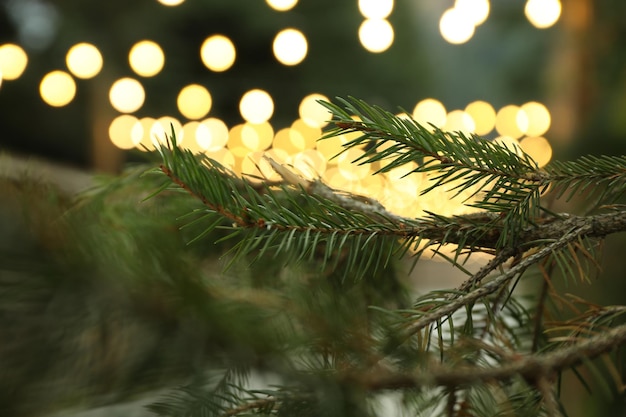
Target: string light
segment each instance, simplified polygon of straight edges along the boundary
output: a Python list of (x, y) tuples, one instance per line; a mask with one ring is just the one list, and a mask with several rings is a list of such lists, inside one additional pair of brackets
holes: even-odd
[(478, 135), (485, 135), (492, 131), (495, 127), (496, 113), (492, 105), (484, 101), (479, 100), (471, 103), (466, 106), (465, 111), (471, 117), (474, 122), (475, 128), (475, 133)]
[(299, 116), (306, 124), (312, 127), (322, 128), (327, 125), (331, 117), (331, 113), (317, 101), (329, 101), (327, 97), (321, 94), (315, 93), (303, 98), (299, 106)]
[(216, 72), (222, 72), (227, 70), (234, 64), (236, 57), (236, 50), (234, 44), (228, 37), (221, 35), (214, 35), (207, 38), (203, 43), (200, 50), (201, 59), (204, 65), (210, 70)]
[(544, 166), (551, 160), (552, 154), (552, 148), (548, 141), (543, 137), (528, 137), (521, 140), (520, 145), (521, 149), (526, 153), (532, 157), (540, 168)]
[(177, 100), (177, 105), (181, 114), (188, 119), (195, 120), (205, 117), (210, 111), (212, 104), (212, 99), (208, 90), (203, 86), (196, 84), (192, 84), (183, 88), (178, 95)]
[(456, 0), (454, 7), (460, 13), (468, 17), (469, 20), (476, 26), (480, 25), (485, 22), (488, 17), (490, 10), (490, 5), (489, 0)]
[(66, 65), (71, 73), (78, 78), (85, 79), (93, 78), (95, 76), (101, 71), (103, 64), (103, 58), (98, 48), (91, 44), (87, 43), (78, 43), (70, 48), (66, 56)]
[(553, 26), (559, 19), (561, 12), (561, 4), (559, 0), (528, 0), (524, 10), (527, 18), (536, 28), (544, 29)]
[(394, 0), (359, 0), (358, 4), (359, 10), (363, 17), (367, 19), (386, 19), (391, 13), (393, 9), (394, 4)]
[(138, 110), (143, 105), (145, 98), (145, 92), (143, 87), (139, 81), (131, 78), (121, 78), (113, 83), (110, 90), (109, 95), (110, 102), (114, 109), (122, 113), (132, 113)]
[(360, 42), (367, 51), (374, 53), (380, 53), (386, 51), (392, 44), (394, 40), (394, 31), (392, 25), (385, 19), (367, 19), (362, 22), (359, 28), (358, 34)]
[(523, 136), (528, 124), (527, 116), (518, 106), (512, 105), (508, 105), (501, 108), (497, 113), (495, 126), (496, 130), (501, 136), (505, 136), (517, 139)]
[(541, 136), (545, 134), (550, 127), (551, 121), (550, 111), (542, 104), (537, 102), (529, 102), (522, 105), (521, 108), (526, 115), (528, 120), (527, 127), (524, 132), (527, 136)]
[(132, 149), (140, 143), (144, 134), (144, 130), (142, 125), (137, 118), (131, 115), (121, 115), (112, 120), (109, 129), (109, 137), (112, 143), (117, 147), (124, 150)]
[(165, 58), (164, 54), (161, 48), (156, 42), (145, 40), (137, 43), (132, 47), (129, 53), (129, 64), (135, 73), (140, 76), (147, 77), (151, 77), (159, 73), (164, 66)]
[(215, 118), (209, 118), (202, 121), (196, 132), (196, 140), (203, 149), (209, 152), (213, 152), (224, 147), (229, 139), (229, 131), (227, 126), (221, 119)]
[(0, 46), (0, 70), (1, 78), (5, 80), (14, 80), (20, 77), (26, 68), (28, 61), (28, 57), (25, 51), (20, 46), (13, 44), (4, 44)]
[(301, 32), (295, 29), (289, 28), (281, 31), (277, 34), (273, 42), (273, 52), (277, 60), (284, 65), (291, 66), (301, 63), (307, 55), (308, 47), (307, 39)]
[(474, 133), (475, 129), (475, 124), (472, 118), (469, 114), (462, 110), (455, 110), (447, 114), (446, 120), (446, 124), (444, 125), (443, 130), (449, 131), (453, 132), (460, 131), (465, 134), (469, 134)]
[(186, 0), (158, 0), (158, 2), (166, 6), (177, 6), (183, 3)]
[(272, 98), (266, 91), (258, 89), (254, 89), (245, 93), (240, 100), (239, 109), (244, 120), (254, 124), (260, 124), (265, 122), (271, 118), (274, 110), (274, 106)]
[(70, 103), (76, 95), (76, 84), (71, 75), (63, 71), (56, 70), (49, 73), (44, 76), (40, 84), (40, 95), (46, 104), (55, 107), (61, 107)]
[(279, 11), (287, 11), (293, 8), (298, 2), (298, 0), (266, 0), (266, 3), (273, 9)]
[(413, 110), (412, 115), (413, 119), (428, 129), (433, 125), (441, 129), (445, 125), (447, 117), (447, 113), (443, 104), (439, 101), (431, 98), (427, 98), (417, 103)]

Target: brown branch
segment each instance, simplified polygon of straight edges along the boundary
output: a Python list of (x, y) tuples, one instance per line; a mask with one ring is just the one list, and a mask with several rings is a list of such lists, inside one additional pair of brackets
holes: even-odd
[(551, 377), (556, 373), (578, 365), (586, 359), (592, 359), (626, 343), (626, 325), (621, 325), (612, 329), (589, 338), (543, 354), (535, 354), (519, 356), (517, 360), (509, 361), (498, 367), (488, 368), (455, 366), (455, 367), (434, 366), (429, 370), (420, 370), (413, 374), (403, 374), (377, 371), (351, 378), (360, 382), (371, 390), (403, 389), (430, 386), (441, 386), (452, 387), (483, 382), (498, 381), (506, 381), (516, 376), (520, 376), (531, 382), (538, 382), (540, 378)]
[(221, 416), (224, 417), (231, 417), (246, 412), (256, 409), (267, 407), (267, 406), (276, 404), (277, 399), (272, 397), (257, 400), (246, 403), (239, 406), (225, 411)]

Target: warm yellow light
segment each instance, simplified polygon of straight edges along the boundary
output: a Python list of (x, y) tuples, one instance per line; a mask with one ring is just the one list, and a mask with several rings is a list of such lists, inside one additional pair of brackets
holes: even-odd
[(244, 158), (247, 154), (251, 152), (251, 149), (247, 148), (243, 142), (243, 124), (239, 124), (234, 126), (229, 130), (227, 146), (234, 156), (239, 159)]
[(103, 64), (103, 58), (98, 48), (91, 44), (87, 43), (78, 43), (70, 48), (66, 56), (66, 64), (70, 72), (75, 76), (82, 79), (88, 79), (94, 77), (101, 71)]
[(468, 17), (475, 26), (477, 26), (485, 22), (489, 14), (490, 9), (490, 5), (489, 0), (456, 0), (454, 7), (460, 13)]
[(528, 20), (536, 27), (542, 29), (547, 28), (555, 24), (559, 19), (561, 12), (561, 4), (559, 0), (528, 0), (525, 6), (525, 14)]
[(323, 155), (317, 150), (308, 149), (294, 155), (290, 162), (293, 167), (303, 176), (308, 179), (313, 180), (322, 176), (326, 170), (327, 162)]
[(285, 152), (289, 155), (294, 155), (304, 150), (305, 150), (305, 142), (300, 134), (294, 134), (291, 132), (292, 128), (283, 128), (276, 133), (273, 139), (272, 146), (275, 149), (279, 149)]
[(203, 86), (196, 84), (192, 84), (183, 88), (178, 95), (177, 100), (177, 105), (181, 114), (188, 119), (194, 120), (199, 119), (207, 115), (211, 109), (212, 99), (208, 90)]
[(492, 105), (484, 101), (479, 100), (466, 105), (465, 112), (470, 115), (474, 122), (475, 126), (475, 133), (478, 135), (485, 135), (492, 131), (495, 126), (496, 113)]
[(274, 134), (273, 128), (269, 122), (263, 122), (265, 123), (257, 124), (245, 123), (242, 128), (241, 135), (243, 145), (253, 151), (261, 151), (265, 150), (271, 146)]
[(528, 120), (528, 126), (524, 133), (529, 136), (541, 136), (545, 134), (550, 127), (551, 121), (550, 113), (545, 105), (537, 102), (528, 102), (521, 106), (521, 108), (527, 116)]
[(279, 180), (280, 176), (276, 173), (267, 159), (264, 158), (264, 152), (258, 151), (249, 153), (242, 161), (241, 173), (253, 181), (266, 180), (264, 181), (273, 180)]
[(317, 127), (313, 127), (309, 125), (302, 119), (298, 119), (292, 123), (291, 128), (291, 134), (294, 135), (295, 134), (300, 136), (304, 143), (304, 149), (314, 149), (316, 145), (316, 141), (321, 137), (321, 128)]
[(388, 17), (391, 13), (393, 9), (394, 4), (394, 0), (359, 0), (358, 4), (359, 10), (363, 17), (367, 19), (384, 19)]
[(265, 91), (258, 89), (254, 89), (245, 93), (240, 100), (239, 109), (244, 120), (254, 124), (260, 124), (269, 120), (273, 114), (274, 108), (272, 97)]
[(158, 0), (158, 2), (166, 6), (176, 6), (181, 4), (186, 0)]
[(281, 31), (277, 34), (273, 42), (273, 52), (277, 60), (284, 65), (291, 66), (296, 65), (303, 61), (306, 56), (308, 50), (308, 46), (306, 38), (301, 32), (295, 29), (289, 28)]
[(328, 124), (331, 116), (330, 112), (318, 102), (318, 100), (329, 101), (327, 97), (321, 94), (314, 93), (307, 96), (302, 100), (299, 106), (299, 114), (301, 119), (309, 126), (314, 127), (321, 128)]
[(160, 72), (164, 65), (165, 59), (164, 54), (160, 46), (156, 42), (145, 40), (137, 43), (132, 47), (129, 53), (129, 63), (134, 72), (140, 76), (147, 77), (152, 77)]
[(202, 148), (208, 152), (213, 152), (225, 147), (229, 137), (229, 131), (227, 126), (221, 119), (215, 118), (208, 118), (201, 122), (196, 131), (196, 140), (200, 146)]
[(494, 139), (494, 143), (506, 148), (511, 151), (519, 155), (522, 153), (522, 149), (518, 140), (509, 136), (501, 136)]
[(548, 141), (543, 137), (527, 137), (520, 142), (520, 146), (522, 150), (533, 158), (539, 167), (543, 167), (551, 160), (552, 154), (552, 148)]
[(346, 135), (340, 135), (335, 137), (330, 138), (316, 141), (316, 148), (326, 159), (329, 164), (336, 164), (337, 162), (336, 156), (344, 150), (343, 144), (347, 143)]
[(234, 45), (230, 39), (222, 35), (214, 35), (207, 38), (202, 44), (200, 52), (202, 62), (209, 70), (216, 72), (222, 72), (227, 70), (234, 64), (236, 57), (236, 50)]
[[(498, 133), (503, 136), (507, 136), (516, 139), (520, 138), (523, 134), (524, 130), (527, 125), (527, 118), (525, 113), (518, 106), (512, 105), (506, 105), (497, 112), (495, 128)], [(524, 124), (524, 120), (526, 120), (526, 126)]]
[(442, 103), (437, 100), (431, 98), (427, 98), (417, 103), (412, 113), (413, 119), (423, 126), (429, 128), (431, 124), (441, 129), (445, 125), (447, 116), (446, 110)]
[(20, 46), (13, 44), (4, 44), (0, 46), (0, 73), (3, 80), (14, 80), (20, 77), (24, 71), (28, 62), (28, 57), (25, 51)]
[(462, 44), (468, 41), (473, 35), (475, 30), (475, 26), (470, 16), (463, 14), (459, 9), (451, 8), (444, 12), (440, 20), (439, 25), (440, 32), (443, 38), (448, 42), (452, 44)]
[(465, 134), (469, 134), (474, 133), (475, 129), (475, 124), (471, 116), (462, 110), (455, 110), (448, 113), (446, 120), (446, 124), (444, 125), (443, 130), (453, 132), (460, 131)]
[(225, 167), (231, 170), (235, 168), (236, 161), (235, 157), (229, 149), (223, 148), (218, 149), (220, 150), (211, 151), (206, 153), (209, 157), (218, 162)]
[(150, 132), (151, 141), (154, 146), (165, 145), (168, 139), (170, 139), (173, 129), (176, 136), (178, 146), (183, 145), (185, 140), (182, 124), (176, 118), (169, 116), (164, 116), (157, 119), (152, 125)]
[(66, 105), (74, 99), (76, 92), (76, 83), (69, 73), (61, 71), (52, 71), (44, 76), (40, 84), (40, 94), (43, 100), (49, 105), (55, 107), (61, 107)]
[(118, 111), (124, 113), (131, 113), (137, 111), (143, 105), (145, 98), (145, 92), (143, 87), (139, 81), (131, 78), (121, 78), (112, 84), (109, 94), (110, 104)]
[(364, 178), (371, 173), (371, 164), (358, 165), (360, 163), (354, 162), (366, 152), (364, 150), (356, 148), (351, 148), (341, 154), (337, 159), (337, 166), (341, 175), (350, 180), (359, 180)]
[(138, 150), (145, 151), (151, 151), (155, 149), (151, 139), (151, 132), (152, 128), (156, 121), (154, 118), (149, 117), (145, 117), (138, 120), (142, 128), (142, 136), (136, 146)]
[(266, 3), (273, 9), (279, 11), (287, 11), (291, 9), (297, 4), (298, 0), (266, 0)]
[(192, 121), (185, 123), (182, 127), (183, 137), (185, 138), (183, 146), (185, 148), (196, 154), (205, 152), (205, 150), (199, 143), (197, 139), (197, 133), (199, 129), (208, 129), (199, 122), (197, 121)]
[(394, 40), (394, 31), (392, 26), (386, 19), (365, 19), (359, 28), (358, 34), (360, 42), (365, 49), (370, 52), (377, 53), (383, 52), (391, 46)]
[(117, 147), (124, 150), (131, 149), (138, 145), (141, 141), (144, 134), (144, 128), (137, 118), (131, 115), (120, 115), (112, 121), (109, 127), (109, 137), (112, 143)]

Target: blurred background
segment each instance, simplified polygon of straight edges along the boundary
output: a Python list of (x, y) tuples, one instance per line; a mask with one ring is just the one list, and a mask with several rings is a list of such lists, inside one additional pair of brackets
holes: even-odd
[[(445, 129), (474, 133), (530, 153), (541, 167), (553, 159), (570, 159), (583, 154), (622, 154), (626, 149), (626, 3), (621, 0), (567, 0), (526, 0), (504, 1), (474, 0), (227, 0), (148, 0), (88, 2), (81, 0), (0, 0), (0, 173), (12, 176), (16, 161), (42, 160), (53, 164), (61, 186), (83, 188), (91, 174), (119, 174), (129, 163), (150, 161), (150, 151), (173, 126), (183, 147), (212, 156), (239, 174), (274, 175), (259, 157), (266, 152), (279, 162), (291, 164), (306, 176), (319, 176), (336, 188), (372, 195), (393, 211), (415, 216), (428, 209), (446, 215), (466, 209), (436, 193), (418, 196), (424, 178), (402, 177), (411, 167), (380, 176), (369, 175), (376, 167), (356, 167), (350, 164), (359, 151), (330, 160), (348, 138), (318, 142), (329, 116), (315, 101), (352, 96)], [(623, 303), (622, 264), (609, 261), (623, 256), (623, 241), (616, 241), (606, 249), (607, 272), (617, 279), (608, 283), (610, 302)]]

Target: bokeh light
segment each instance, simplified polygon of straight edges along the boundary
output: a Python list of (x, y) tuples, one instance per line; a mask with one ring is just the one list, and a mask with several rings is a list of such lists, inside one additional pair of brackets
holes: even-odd
[(443, 130), (454, 132), (459, 131), (467, 135), (475, 132), (475, 124), (473, 119), (469, 114), (462, 110), (454, 110), (447, 114), (446, 121)]
[(307, 54), (308, 48), (308, 44), (305, 36), (299, 31), (293, 28), (289, 28), (281, 31), (277, 34), (273, 42), (273, 52), (277, 60), (284, 65), (291, 66), (296, 65), (303, 61)]
[(443, 104), (439, 101), (431, 98), (427, 98), (417, 103), (412, 113), (412, 118), (424, 127), (429, 128), (433, 125), (437, 127), (441, 128), (445, 125), (447, 117), (447, 113)]
[(61, 107), (66, 105), (72, 101), (76, 93), (76, 84), (71, 75), (63, 71), (57, 71), (59, 70), (50, 72), (43, 77), (39, 88), (41, 97), (44, 101), (47, 104), (54, 107)]
[(191, 121), (186, 123), (182, 127), (183, 136), (184, 138), (183, 147), (196, 154), (204, 152), (205, 150), (200, 144), (198, 140), (199, 133), (199, 129), (201, 134), (209, 130), (198, 121)]
[(240, 113), (245, 121), (255, 124), (260, 124), (269, 120), (273, 114), (274, 106), (272, 98), (266, 91), (258, 89), (254, 89), (245, 93), (240, 100), (239, 107)]
[(495, 127), (496, 113), (492, 105), (484, 101), (478, 100), (466, 105), (465, 112), (470, 115), (474, 122), (475, 128), (475, 133), (478, 135), (485, 135), (492, 131)]
[(222, 72), (227, 70), (234, 64), (236, 57), (236, 50), (234, 45), (230, 39), (222, 35), (214, 35), (207, 38), (203, 43), (200, 50), (201, 59), (204, 65), (210, 70), (216, 72)]
[(524, 11), (527, 18), (533, 26), (542, 29), (550, 27), (557, 22), (561, 14), (561, 4), (559, 0), (527, 0)]
[(144, 128), (137, 118), (131, 115), (120, 115), (112, 121), (109, 127), (109, 137), (112, 143), (117, 147), (125, 150), (134, 148), (140, 143), (144, 134)]
[(330, 101), (327, 97), (321, 94), (315, 93), (303, 98), (299, 106), (299, 116), (305, 123), (312, 127), (316, 127), (321, 128), (327, 125), (331, 117), (331, 113), (324, 107), (318, 103), (319, 100), (324, 101)]
[(66, 56), (66, 64), (70, 72), (75, 76), (82, 79), (88, 79), (94, 77), (101, 71), (103, 64), (103, 58), (98, 48), (91, 44), (87, 43), (78, 43), (70, 48)]
[(169, 116), (164, 116), (155, 120), (150, 130), (150, 139), (153, 145), (154, 146), (167, 144), (165, 143), (171, 136), (173, 128), (176, 137), (178, 146), (184, 145), (185, 139), (182, 124), (176, 118)]
[(360, 42), (367, 51), (374, 53), (381, 53), (388, 49), (392, 44), (394, 40), (394, 31), (392, 26), (386, 19), (367, 19), (362, 22), (359, 28), (358, 34)]
[(293, 140), (304, 141), (303, 149), (314, 149), (316, 142), (321, 136), (321, 128), (311, 126), (302, 119), (297, 119), (292, 123), (291, 128), (290, 135), (298, 135), (299, 138)]
[(302, 135), (297, 133), (293, 134), (291, 128), (283, 128), (276, 133), (273, 139), (272, 146), (275, 149), (280, 149), (285, 152), (289, 155), (294, 155), (306, 149), (306, 143)]
[(537, 102), (529, 102), (522, 105), (521, 108), (526, 114), (528, 121), (528, 126), (524, 133), (528, 136), (542, 136), (549, 130), (551, 122), (551, 117), (549, 112), (545, 105)]
[(139, 81), (131, 78), (121, 78), (113, 83), (110, 90), (109, 95), (110, 102), (114, 109), (122, 113), (131, 113), (137, 111), (143, 105), (145, 98), (145, 92), (143, 87)]
[(388, 17), (391, 13), (393, 9), (394, 4), (394, 0), (359, 0), (358, 4), (359, 10), (363, 17), (367, 19), (384, 19)]
[(548, 141), (543, 137), (528, 137), (520, 141), (520, 146), (522, 150), (533, 158), (539, 167), (543, 167), (551, 160), (552, 154), (552, 148)]
[(450, 8), (444, 12), (440, 20), (439, 25), (440, 32), (443, 38), (448, 42), (452, 44), (462, 44), (468, 41), (473, 35), (475, 31), (475, 26), (471, 16), (463, 13), (462, 10), (455, 8)]
[(129, 53), (129, 64), (135, 73), (140, 76), (147, 77), (151, 77), (159, 73), (162, 69), (164, 65), (165, 57), (161, 47), (155, 42), (147, 40), (143, 40), (135, 44), (131, 49)]
[(241, 130), (241, 137), (243, 145), (247, 148), (253, 151), (262, 151), (267, 149), (271, 146), (274, 134), (273, 128), (269, 122), (265, 122), (260, 124), (245, 123)]
[(489, 15), (490, 9), (490, 5), (489, 0), (456, 0), (454, 7), (458, 12), (464, 15), (476, 26), (480, 25), (485, 22)]
[(212, 104), (212, 99), (208, 90), (203, 86), (196, 84), (192, 84), (183, 88), (179, 93), (177, 99), (177, 105), (181, 114), (188, 119), (193, 120), (199, 119), (205, 117), (210, 111)]
[(158, 0), (158, 2), (166, 6), (176, 6), (181, 4), (186, 0)]
[(508, 105), (503, 107), (497, 112), (495, 128), (499, 135), (514, 138), (512, 139), (517, 139), (523, 136), (524, 132), (527, 128), (528, 124), (528, 120), (526, 114), (522, 111), (520, 107), (513, 105)]
[(298, 0), (266, 0), (266, 3), (273, 9), (279, 11), (287, 11), (293, 8), (297, 4)]
[(28, 57), (25, 51), (20, 46), (13, 44), (4, 44), (0, 46), (0, 70), (1, 78), (5, 80), (14, 80), (20, 77), (26, 68), (28, 61)]
[(196, 140), (201, 147), (203, 149), (209, 152), (214, 152), (226, 146), (229, 138), (229, 130), (226, 124), (221, 119), (215, 118), (208, 118), (200, 122), (200, 123), (196, 131)]
[(136, 146), (139, 150), (143, 151), (147, 151), (154, 150), (154, 146), (151, 139), (151, 134), (152, 128), (156, 120), (150, 117), (145, 117), (138, 120), (142, 128), (142, 136), (139, 142)]

